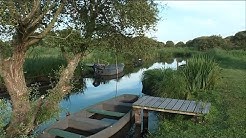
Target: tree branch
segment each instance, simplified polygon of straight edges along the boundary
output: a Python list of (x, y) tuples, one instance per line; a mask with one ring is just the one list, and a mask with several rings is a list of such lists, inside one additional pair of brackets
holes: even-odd
[[(55, 6), (55, 4), (54, 4), (50, 6), (49, 7), (45, 12), (41, 12), (43, 13), (35, 19), (37, 20), (35, 20), (31, 23), (29, 25), (27, 28), (28, 31), (29, 29), (34, 27), (35, 26), (43, 19), (44, 15), (46, 15), (50, 9), (54, 8)], [(48, 5), (51, 3), (46, 4)], [(36, 30), (35, 28), (34, 30)]]
[(43, 32), (38, 35), (33, 39), (30, 39), (27, 43), (26, 45), (29, 46), (39, 41), (40, 41), (40, 39), (44, 38), (52, 28), (54, 25), (56, 21), (64, 6), (64, 5), (63, 1), (60, 6), (57, 10), (55, 14), (54, 15), (53, 19), (52, 20), (48, 26)]
[(18, 20), (21, 16), (20, 16), (16, 10), (15, 4), (14, 4), (13, 0), (11, 0), (6, 3), (8, 3), (8, 7), (10, 8), (8, 8), (12, 16), (12, 18), (14, 18)]
[(33, 7), (31, 11), (22, 21), (24, 25), (28, 24), (28, 23), (33, 17), (38, 10), (40, 6), (41, 2), (40, 0), (34, 0), (33, 5)]

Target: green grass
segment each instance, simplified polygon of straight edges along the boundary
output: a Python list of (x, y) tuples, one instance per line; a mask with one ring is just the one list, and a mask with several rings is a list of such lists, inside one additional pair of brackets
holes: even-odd
[(142, 80), (143, 86), (143, 90), (142, 92), (149, 95), (155, 95), (160, 97), (179, 98), (185, 99), (187, 94), (186, 86), (185, 84), (184, 77), (179, 77), (181, 76), (180, 72), (172, 70), (173, 69), (155, 69), (153, 70), (149, 70), (144, 72)]
[(188, 137), (242, 137), (242, 138), (246, 137), (246, 100), (246, 67), (245, 69), (246, 63), (246, 51), (235, 50), (231, 51), (226, 51), (218, 49), (214, 49), (206, 53), (213, 55), (221, 68), (222, 78), (217, 84), (214, 90), (209, 91), (206, 96), (212, 104), (209, 114), (205, 116), (205, 122), (195, 122), (190, 118), (186, 116), (182, 115), (175, 115), (171, 118), (167, 117), (160, 121), (159, 129), (154, 133), (149, 135), (149, 137), (183, 137), (181, 138)]

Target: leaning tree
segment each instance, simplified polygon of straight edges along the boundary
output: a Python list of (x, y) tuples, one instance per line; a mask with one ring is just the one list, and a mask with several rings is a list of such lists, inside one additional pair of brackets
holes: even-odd
[[(0, 0), (0, 24), (1, 40), (6, 42), (0, 44), (0, 73), (11, 99), (12, 107), (12, 117), (7, 129), (7, 134), (12, 137), (22, 134), (26, 134), (32, 130), (37, 119), (37, 114), (45, 114), (48, 109), (52, 109), (57, 106), (54, 102), (58, 103), (63, 96), (70, 92), (72, 86), (70, 86), (74, 71), (87, 49), (93, 46), (100, 46), (100, 42), (105, 42), (109, 45), (122, 40), (129, 40), (127, 38), (143, 34), (147, 30), (153, 28), (157, 20), (157, 5), (150, 0), (72, 0), (31, 0), (29, 1), (25, 0), (21, 1), (17, 0)], [(23, 68), (27, 51), (31, 46), (35, 47), (41, 40), (53, 42), (53, 46), (59, 46), (67, 62), (66, 67), (62, 68), (59, 80), (54, 88), (48, 91), (50, 92), (45, 96), (44, 103), (41, 103), (41, 98), (31, 102), (29, 98), (30, 93), (26, 83)]]

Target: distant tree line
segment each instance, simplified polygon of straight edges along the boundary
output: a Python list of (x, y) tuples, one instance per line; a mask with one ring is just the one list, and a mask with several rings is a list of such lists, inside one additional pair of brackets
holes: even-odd
[(239, 31), (241, 32), (237, 32), (234, 36), (229, 36), (225, 38), (221, 38), (223, 37), (219, 35), (205, 36), (195, 38), (192, 40), (187, 41), (186, 43), (182, 42), (181, 41), (175, 44), (174, 43), (173, 41), (167, 41), (165, 45), (165, 43), (162, 43), (162, 46), (167, 47), (191, 47), (201, 51), (207, 50), (211, 48), (215, 48), (232, 49), (241, 49), (246, 50), (246, 31)]

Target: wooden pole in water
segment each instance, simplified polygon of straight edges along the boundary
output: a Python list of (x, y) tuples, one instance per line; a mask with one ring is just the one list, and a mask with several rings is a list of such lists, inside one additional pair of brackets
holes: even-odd
[(134, 138), (140, 138), (141, 136), (141, 109), (139, 109), (133, 108), (133, 109), (135, 116), (135, 131)]
[(148, 131), (148, 110), (143, 110), (143, 133), (147, 133)]

